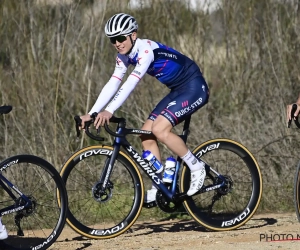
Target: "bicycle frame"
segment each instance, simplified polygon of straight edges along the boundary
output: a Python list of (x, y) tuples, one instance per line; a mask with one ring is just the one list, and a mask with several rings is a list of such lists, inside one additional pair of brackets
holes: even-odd
[[(13, 213), (23, 209), (31, 205), (32, 202), (28, 199), (26, 195), (25, 195), (15, 186), (9, 181), (0, 173), (0, 184), (10, 197), (16, 202), (18, 199), (8, 187), (7, 187), (8, 186), (17, 192), (26, 202), (26, 204), (24, 204), (16, 206), (16, 204), (12, 205), (2, 209), (0, 209), (0, 216)], [(5, 183), (8, 185), (6, 187)]]
[[(0, 169), (0, 184), (10, 197), (15, 201), (19, 200), (18, 199), (8, 187), (9, 187), (16, 191), (26, 202), (26, 204), (17, 206), (15, 204), (2, 209), (0, 209), (0, 216), (4, 216), (2, 215), (13, 213), (23, 209), (24, 208), (29, 206), (32, 204), (31, 200), (27, 198), (27, 196), (22, 193), (17, 187), (10, 182), (3, 176), (1, 172), (6, 168), (10, 166), (10, 164), (14, 164), (14, 162), (10, 162)], [(12, 106), (1, 106), (0, 109), (0, 114), (7, 114), (12, 110)], [(6, 182), (7, 186), (5, 184)]]
[[(116, 158), (119, 153), (121, 146), (124, 148), (127, 153), (134, 161), (152, 181), (157, 188), (170, 201), (177, 201), (187, 199), (185, 198), (190, 197), (185, 193), (176, 194), (176, 190), (179, 170), (182, 160), (180, 157), (177, 157), (177, 161), (175, 171), (174, 179), (172, 183), (170, 190), (155, 173), (155, 169), (150, 166), (142, 157), (131, 145), (126, 139), (125, 135), (130, 134), (134, 134), (139, 135), (143, 134), (152, 135), (152, 132), (150, 131), (135, 129), (131, 129), (125, 128), (125, 122), (120, 121), (117, 128), (113, 145), (113, 151), (109, 159), (105, 165), (99, 181), (103, 184), (101, 189), (104, 191), (106, 189)], [(210, 173), (210, 171), (214, 172), (222, 181), (222, 183), (214, 184), (204, 187), (196, 193), (202, 193), (214, 190), (219, 188), (225, 185), (225, 179), (216, 171), (206, 164), (205, 168), (206, 168), (207, 175), (213, 179), (213, 177)], [(190, 116), (184, 121), (183, 131), (180, 137), (186, 143), (188, 137), (189, 131), (189, 127), (191, 116)], [(109, 130), (106, 124), (105, 129), (111, 134)]]

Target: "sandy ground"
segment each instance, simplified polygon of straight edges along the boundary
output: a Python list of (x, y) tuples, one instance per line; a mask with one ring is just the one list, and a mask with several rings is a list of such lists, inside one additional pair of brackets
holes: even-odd
[(191, 220), (153, 221), (149, 221), (145, 222), (137, 221), (133, 226), (131, 231), (114, 238), (107, 240), (93, 240), (82, 237), (72, 230), (67, 225), (58, 240), (49, 248), (53, 250), (59, 250), (63, 249), (74, 250), (123, 249), (121, 250), (134, 249), (148, 250), (157, 249), (170, 249), (175, 250), (190, 249), (207, 249), (212, 250), (216, 249), (236, 250), (240, 249), (253, 250), (267, 250), (282, 249), (282, 250), (295, 249), (300, 250), (300, 224), (297, 219), (295, 214), (264, 214), (256, 215), (242, 227), (233, 231), (219, 232), (209, 232)]

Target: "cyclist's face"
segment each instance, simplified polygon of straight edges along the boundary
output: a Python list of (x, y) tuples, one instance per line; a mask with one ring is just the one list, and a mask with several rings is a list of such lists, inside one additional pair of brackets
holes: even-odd
[[(132, 45), (130, 38), (130, 35), (129, 35), (125, 37), (120, 37), (121, 39), (118, 38), (113, 41), (114, 42), (113, 44), (117, 51), (121, 54), (127, 54), (127, 52), (131, 49)], [(133, 41), (136, 40), (137, 37), (136, 32), (133, 32), (131, 35)]]

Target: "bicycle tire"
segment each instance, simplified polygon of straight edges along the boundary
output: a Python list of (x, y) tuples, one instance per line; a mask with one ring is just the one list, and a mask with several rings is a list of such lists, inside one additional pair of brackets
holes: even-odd
[[(65, 225), (67, 209), (67, 193), (63, 182), (58, 172), (50, 163), (43, 159), (32, 155), (17, 155), (7, 159), (0, 163), (0, 170), (3, 175), (22, 192), (31, 199), (33, 203), (32, 207), (20, 210), (14, 213), (6, 214), (2, 217), (2, 222), (5, 226), (8, 232), (8, 239), (0, 241), (0, 250), (19, 250), (48, 249), (54, 243), (61, 233)], [(19, 198), (15, 201), (3, 190), (1, 190), (0, 201), (0, 207), (3, 208), (17, 203), (20, 204), (24, 202), (16, 192), (13, 193)], [(23, 217), (20, 223), (24, 236), (17, 236), (18, 227), (15, 222), (15, 215)], [(57, 198), (57, 192), (61, 195)], [(59, 205), (57, 202), (59, 199)]]
[[(222, 231), (235, 229), (243, 225), (253, 216), (259, 205), (262, 193), (262, 180), (260, 168), (252, 154), (242, 145), (230, 139), (215, 139), (206, 142), (200, 145), (193, 150), (194, 155), (205, 162), (220, 174), (225, 175), (229, 182), (228, 188), (221, 188), (192, 196), (183, 202), (184, 206), (186, 210), (196, 222), (210, 230), (217, 231)], [(190, 184), (190, 171), (185, 164), (181, 171), (180, 180), (180, 192), (187, 192)], [(214, 180), (207, 175), (203, 185), (213, 184), (218, 179), (216, 176)]]
[[(123, 233), (131, 227), (138, 217), (142, 208), (144, 197), (144, 187), (142, 177), (137, 167), (131, 159), (124, 153), (120, 151), (117, 157), (110, 177), (109, 184), (111, 187), (106, 190), (107, 194), (102, 197), (97, 192), (98, 185), (102, 185), (98, 181), (104, 164), (113, 152), (113, 148), (109, 146), (89, 146), (78, 151), (70, 157), (63, 167), (60, 173), (65, 183), (68, 195), (69, 201), (67, 217), (67, 222), (70, 227), (79, 234), (88, 238), (97, 239), (106, 239), (115, 237)], [(79, 184), (84, 182), (84, 186)]]
[(300, 222), (300, 162), (299, 160), (294, 178), (294, 196), (293, 194), (295, 209), (298, 221)]

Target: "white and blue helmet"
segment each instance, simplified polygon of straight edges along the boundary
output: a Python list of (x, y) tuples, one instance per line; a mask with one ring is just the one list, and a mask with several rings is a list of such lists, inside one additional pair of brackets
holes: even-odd
[(105, 33), (107, 37), (113, 37), (121, 35), (126, 35), (130, 34), (138, 29), (138, 25), (134, 17), (124, 13), (118, 13), (120, 14), (116, 14), (110, 18), (107, 22), (105, 26)]

